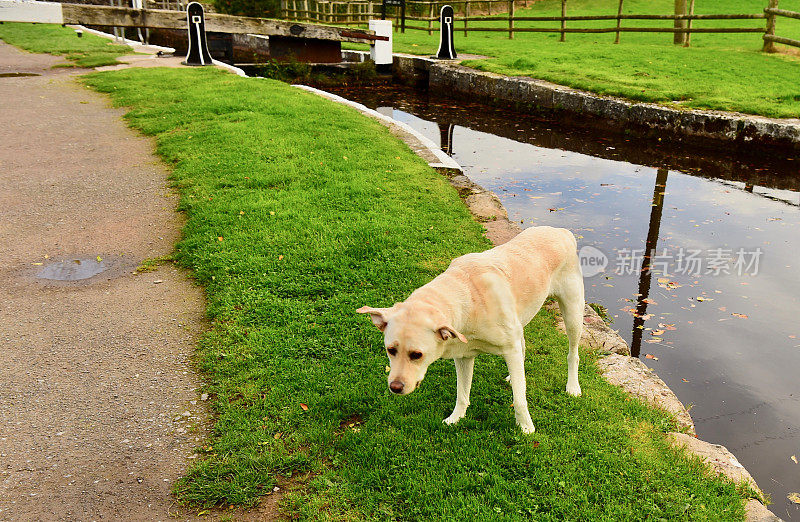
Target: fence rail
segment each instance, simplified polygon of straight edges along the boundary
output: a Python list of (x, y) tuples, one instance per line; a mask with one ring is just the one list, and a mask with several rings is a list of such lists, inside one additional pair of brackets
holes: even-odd
[(769, 6), (763, 10), (767, 18), (767, 26), (766, 31), (763, 37), (764, 41), (763, 52), (776, 52), (775, 44), (777, 43), (796, 47), (800, 47), (800, 40), (792, 39), (775, 35), (777, 18), (781, 17), (795, 19), (800, 19), (800, 12), (791, 11), (778, 8), (779, 0), (769, 0)]
[[(770, 6), (761, 13), (717, 14), (694, 14), (694, 0), (689, 2), (689, 12), (684, 14), (622, 14), (622, 0), (616, 14), (600, 15), (567, 15), (566, 2), (562, 0), (562, 16), (515, 16), (516, 7), (528, 6), (528, 0), (455, 0), (448, 2), (425, 0), (406, 0), (406, 20), (413, 22), (423, 22), (425, 25), (406, 25), (405, 29), (426, 31), (431, 35), (438, 20), (437, 7), (447, 3), (457, 10), (454, 22), (466, 37), (470, 32), (488, 32), (507, 33), (509, 38), (513, 38), (515, 33), (560, 33), (563, 42), (567, 33), (617, 33), (615, 43), (619, 43), (619, 33), (672, 33), (685, 39), (684, 45), (689, 45), (690, 35), (696, 33), (765, 33), (764, 27), (694, 27), (691, 22), (710, 20), (768, 20), (764, 46), (771, 42), (786, 43), (786, 39), (769, 32), (769, 21), (778, 16), (800, 18), (800, 13), (777, 9), (777, 0), (770, 0)], [(368, 20), (381, 17), (381, 2), (376, 0), (333, 1), (319, 0), (281, 0), (282, 13), (284, 18), (298, 21), (350, 25), (366, 24)], [(651, 27), (623, 26), (622, 22), (628, 20), (672, 21), (675, 27)], [(567, 27), (571, 23), (583, 21), (607, 21), (616, 22), (615, 27)], [(552, 22), (560, 25), (551, 27), (519, 27), (518, 22)], [(472, 25), (479, 22), (497, 22), (498, 26)], [(498, 3), (505, 12), (492, 15), (492, 9), (498, 10)], [(387, 13), (387, 17), (397, 19), (397, 13)], [(397, 22), (395, 30), (400, 30)]]

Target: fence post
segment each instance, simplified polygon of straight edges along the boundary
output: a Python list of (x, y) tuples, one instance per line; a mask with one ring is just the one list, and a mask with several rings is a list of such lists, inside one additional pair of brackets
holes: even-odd
[[(692, 24), (693, 20), (690, 18), (687, 22), (687, 28), (688, 32), (686, 34), (684, 47), (690, 47), (691, 38), (691, 34)], [(695, 0), (689, 0), (689, 15), (694, 15)]]
[[(776, 28), (776, 15), (768, 13), (767, 18), (765, 36), (774, 36)], [(775, 43), (765, 39), (762, 51), (765, 52), (772, 53), (776, 52)], [(778, 7), (779, 0), (769, 0), (768, 8), (774, 9)]]
[(566, 13), (566, 4), (567, 0), (561, 0), (561, 27), (560, 42), (564, 42), (565, 38), (566, 20), (565, 21)]
[[(685, 15), (687, 10), (687, 0), (675, 0), (674, 5), (675, 15)], [(685, 44), (686, 34), (685, 32), (675, 32), (674, 35), (673, 43), (677, 45), (681, 45)], [(687, 27), (686, 20), (675, 19), (674, 24), (674, 29), (684, 29)]]
[(514, 0), (509, 0), (508, 4), (508, 11), (509, 33), (509, 39), (514, 39)]
[(490, 15), (492, 14), (492, 10), (493, 0), (488, 0), (487, 3), (488, 15)]
[(623, 0), (619, 0), (618, 12), (617, 16), (616, 29), (617, 29), (614, 44), (619, 44), (620, 38), (621, 17), (623, 9)]
[(470, 15), (470, 0), (466, 0), (465, 4), (464, 13), (465, 18), (464, 23), (464, 37), (466, 38), (468, 35), (468, 19)]
[(288, 19), (288, 9), (287, 0), (281, 0), (280, 4), (281, 14), (281, 18), (286, 19)]
[(428, 35), (432, 35), (433, 24), (432, 17), (433, 19), (434, 10), (434, 6), (432, 1), (429, 6), (428, 19)]

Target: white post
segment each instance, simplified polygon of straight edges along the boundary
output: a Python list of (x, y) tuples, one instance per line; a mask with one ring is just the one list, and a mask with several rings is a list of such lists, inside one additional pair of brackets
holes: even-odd
[(391, 20), (369, 20), (369, 30), (374, 31), (377, 36), (384, 36), (390, 39), (387, 41), (376, 41), (370, 45), (370, 57), (376, 65), (390, 65), (393, 63), (392, 48), (392, 24)]

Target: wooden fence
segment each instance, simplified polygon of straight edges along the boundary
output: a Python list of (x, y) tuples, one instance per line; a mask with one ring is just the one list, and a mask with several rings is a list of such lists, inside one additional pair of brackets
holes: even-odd
[(763, 51), (768, 52), (776, 52), (775, 44), (778, 43), (796, 47), (800, 47), (800, 40), (792, 39), (775, 35), (777, 18), (782, 17), (796, 19), (800, 19), (800, 12), (789, 11), (778, 8), (779, 0), (769, 0), (769, 6), (764, 10), (767, 20), (767, 26), (766, 31), (763, 37), (764, 41)]
[[(629, 32), (652, 33), (671, 33), (684, 36), (683, 44), (689, 46), (691, 34), (702, 33), (765, 33), (764, 27), (693, 27), (692, 22), (696, 20), (756, 20), (767, 19), (771, 16), (790, 16), (788, 11), (772, 9), (773, 2), (777, 8), (777, 0), (770, 0), (770, 6), (764, 13), (744, 14), (694, 14), (695, 0), (690, 0), (688, 14), (642, 15), (622, 14), (623, 0), (619, 0), (619, 8), (615, 14), (601, 15), (567, 15), (567, 0), (562, 0), (562, 16), (515, 16), (515, 7), (527, 7), (527, 0), (523, 2), (511, 0), (457, 0), (440, 2), (427, 0), (406, 0), (406, 20), (423, 23), (425, 25), (405, 25), (406, 29), (427, 31), (429, 35), (438, 29), (439, 8), (443, 5), (452, 5), (456, 13), (454, 22), (458, 31), (467, 36), (471, 32), (490, 32), (507, 33), (509, 39), (513, 39), (516, 33), (535, 32), (560, 34), (560, 40), (564, 41), (567, 33), (616, 33), (615, 43), (619, 42), (620, 34)], [(381, 2), (376, 0), (331, 1), (326, 0), (281, 0), (283, 18), (292, 20), (341, 25), (366, 24), (368, 20), (381, 17)], [(656, 27), (622, 26), (625, 20), (673, 21), (673, 27)], [(582, 21), (603, 21), (616, 22), (612, 27), (576, 27), (571, 24)], [(559, 22), (558, 26), (546, 27), (518, 27), (516, 22)], [(398, 15), (390, 7), (386, 18), (397, 19)], [(501, 22), (495, 26), (481, 25), (480, 22)], [(773, 41), (782, 43), (784, 39), (773, 36)], [(395, 31), (399, 28), (400, 23), (395, 23)], [(796, 12), (790, 15), (800, 17)], [(497, 14), (492, 16), (493, 9)]]

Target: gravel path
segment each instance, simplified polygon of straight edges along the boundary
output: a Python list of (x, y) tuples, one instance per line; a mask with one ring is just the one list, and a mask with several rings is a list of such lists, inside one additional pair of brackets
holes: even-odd
[[(122, 111), (110, 108), (107, 99), (78, 85), (73, 69), (50, 69), (61, 58), (24, 53), (0, 41), (0, 301), (0, 520), (168, 520), (180, 515), (170, 489), (189, 464), (195, 447), (204, 437), (208, 418), (200, 393), (201, 382), (189, 364), (198, 335), (205, 329), (203, 292), (174, 266), (162, 266), (152, 273), (132, 274), (142, 260), (172, 253), (182, 223), (175, 194), (167, 187), (167, 171), (153, 154), (153, 143), (128, 129), (121, 118)], [(100, 258), (106, 268), (102, 273), (81, 281), (49, 281), (36, 276), (51, 262)], [(9, 77), (9, 72), (30, 72), (41, 76)]]

